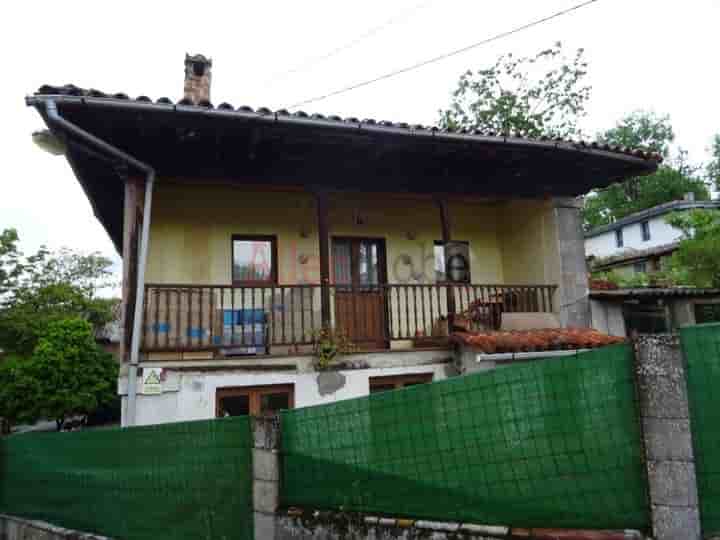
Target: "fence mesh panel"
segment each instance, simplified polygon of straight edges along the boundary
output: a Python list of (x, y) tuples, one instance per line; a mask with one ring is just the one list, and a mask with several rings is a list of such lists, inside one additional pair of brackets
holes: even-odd
[(283, 478), (281, 496), (283, 505), (327, 509), (339, 509), (431, 519), (533, 527), (647, 528), (649, 520), (640, 434), (634, 388), (632, 351), (627, 345), (617, 345), (569, 357), (550, 359), (441, 381), (320, 406), (282, 412)]
[(0, 440), (0, 512), (49, 522), (69, 528), (98, 533), (118, 539), (253, 539), (252, 490), (252, 440), (250, 422), (246, 416), (209, 421), (190, 422), (124, 429), (115, 429), (62, 433), (41, 433), (12, 436)]
[(686, 372), (691, 420), (693, 445), (702, 529), (705, 536), (720, 533), (720, 393), (718, 389), (720, 382), (720, 323), (710, 323), (686, 327), (680, 330), (681, 343), (687, 364)]

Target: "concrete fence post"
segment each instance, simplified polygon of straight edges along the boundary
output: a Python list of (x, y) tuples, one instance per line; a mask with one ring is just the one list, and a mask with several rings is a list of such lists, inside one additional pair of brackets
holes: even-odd
[(253, 453), (253, 500), (255, 540), (271, 540), (275, 538), (275, 513), (279, 506), (280, 477), (279, 440), (279, 421), (277, 417), (258, 417), (253, 419), (255, 439)]
[(700, 540), (701, 534), (694, 460), (683, 355), (677, 335), (646, 335), (635, 338), (636, 374), (639, 402), (646, 457), (653, 536), (657, 540)]

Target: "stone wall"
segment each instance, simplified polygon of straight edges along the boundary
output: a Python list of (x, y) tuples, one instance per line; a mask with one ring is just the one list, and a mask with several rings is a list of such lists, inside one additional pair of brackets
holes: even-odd
[(645, 442), (650, 502), (654, 537), (658, 540), (697, 540), (701, 539), (696, 481), (684, 364), (678, 337), (674, 335), (645, 335), (635, 339), (636, 373), (640, 413)]

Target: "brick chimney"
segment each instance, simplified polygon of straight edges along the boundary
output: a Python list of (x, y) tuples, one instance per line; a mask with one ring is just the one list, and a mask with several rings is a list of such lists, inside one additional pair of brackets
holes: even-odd
[(185, 63), (184, 98), (190, 100), (194, 105), (204, 101), (210, 101), (211, 72), (212, 64), (212, 60), (201, 54), (189, 55), (186, 52)]

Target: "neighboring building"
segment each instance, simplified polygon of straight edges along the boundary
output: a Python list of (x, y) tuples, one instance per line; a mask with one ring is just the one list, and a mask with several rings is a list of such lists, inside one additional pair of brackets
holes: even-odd
[[(313, 405), (442, 378), (453, 373), (447, 326), (472, 303), (487, 329), (502, 326), (503, 313), (554, 313), (563, 326), (589, 327), (590, 316), (584, 248), (577, 195), (657, 169), (658, 155), (569, 141), (535, 140), (476, 132), (448, 132), (424, 126), (220, 105), (209, 103), (211, 62), (200, 55), (186, 58), (186, 96), (177, 103), (76, 88), (44, 86), (26, 101), (40, 112), (54, 134), (66, 142), (67, 158), (100, 220), (123, 257), (124, 334), (120, 388), (124, 406), (123, 424), (145, 424), (235, 414), (265, 414), (287, 407)], [(311, 334), (324, 326), (342, 330), (358, 349), (345, 357), (338, 371), (314, 372)], [(139, 329), (134, 333), (136, 298), (141, 294)]]
[(664, 259), (670, 256), (677, 247), (683, 232), (665, 222), (670, 213), (697, 209), (720, 209), (720, 201), (692, 201), (692, 194), (688, 194), (685, 200), (675, 201), (663, 204), (629, 215), (610, 224), (593, 229), (585, 234), (585, 249), (593, 271), (617, 271), (628, 276), (634, 273), (645, 273), (661, 270)]
[(720, 289), (700, 289), (689, 287), (657, 288), (652, 287), (606, 290), (590, 290), (590, 296), (593, 327), (608, 334), (616, 336), (630, 336), (634, 334), (666, 333), (677, 331), (681, 326), (711, 322), (720, 322)]
[(100, 328), (95, 331), (95, 335), (96, 343), (105, 351), (113, 355), (120, 362), (120, 347), (122, 340), (123, 327), (122, 320), (122, 306), (120, 302), (112, 304), (112, 319)]

